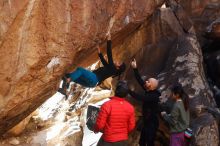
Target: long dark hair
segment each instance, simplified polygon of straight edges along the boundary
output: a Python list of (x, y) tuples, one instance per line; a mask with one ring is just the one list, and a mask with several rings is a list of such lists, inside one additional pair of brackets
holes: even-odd
[(185, 92), (181, 84), (178, 83), (178, 84), (173, 85), (171, 89), (172, 93), (176, 95), (178, 94), (179, 96), (183, 101), (185, 110), (188, 110), (189, 106), (189, 97)]

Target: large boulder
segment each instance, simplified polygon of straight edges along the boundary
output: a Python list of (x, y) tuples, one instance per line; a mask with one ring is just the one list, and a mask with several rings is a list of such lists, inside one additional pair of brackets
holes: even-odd
[[(59, 0), (47, 0), (43, 1), (37, 0), (24, 1), (18, 4), (14, 1), (7, 1), (0, 0), (0, 18), (2, 18), (0, 24), (0, 62), (2, 65), (0, 80), (1, 85), (0, 92), (0, 135), (9, 129), (29, 114), (54, 93), (61, 77), (67, 70), (69, 71), (77, 66), (86, 66), (94, 63), (97, 59), (97, 55), (94, 47), (96, 40), (104, 40), (107, 31), (113, 32), (113, 50), (114, 58), (118, 60), (124, 60), (128, 64), (133, 56), (138, 60), (138, 66), (142, 74), (158, 77), (161, 83), (162, 98), (166, 97), (167, 89), (173, 82), (180, 81), (191, 98), (190, 106), (191, 116), (191, 124), (195, 133), (195, 138), (192, 145), (199, 146), (207, 145), (218, 146), (218, 129), (215, 121), (211, 115), (207, 113), (198, 113), (195, 108), (199, 105), (215, 106), (215, 105), (204, 74), (201, 49), (197, 39), (196, 35), (201, 36), (200, 30), (203, 33), (206, 26), (197, 27), (195, 32), (192, 22), (198, 22), (194, 18), (205, 19), (205, 17), (200, 18), (200, 11), (194, 11), (191, 1), (187, 1), (189, 5), (182, 7), (178, 4), (172, 1), (166, 5), (171, 8), (162, 9), (155, 11), (163, 2), (162, 0), (152, 1), (148, 0), (132, 1), (118, 0), (120, 1), (98, 0), (96, 2), (67, 0), (63, 1)], [(123, 78), (128, 79), (131, 86), (138, 87), (133, 75), (132, 70), (128, 67)], [(139, 132), (136, 131), (131, 138), (132, 145), (136, 145), (138, 140)], [(140, 104), (131, 99), (132, 102), (140, 109)], [(199, 10), (200, 2), (195, 4)], [(208, 1), (204, 1), (203, 10)], [(186, 1), (181, 1), (181, 5), (186, 4)], [(10, 9), (10, 13), (6, 12)]]
[[(161, 9), (153, 13), (155, 14), (134, 33), (123, 41), (124, 43), (115, 47), (120, 48), (127, 48), (123, 55), (129, 58), (133, 56), (129, 54), (135, 54), (135, 57), (138, 62), (138, 67), (141, 74), (160, 78), (160, 88), (162, 91), (162, 99), (167, 98), (169, 92), (167, 90), (172, 83), (180, 82), (183, 86), (190, 98), (191, 126), (193, 129), (195, 134), (192, 143), (195, 146), (202, 146), (207, 145), (217, 146), (219, 142), (218, 137), (218, 128), (215, 120), (209, 113), (199, 113), (196, 108), (201, 105), (211, 106), (215, 106), (215, 101), (214, 101), (205, 76), (203, 68), (203, 59), (201, 50), (193, 25), (180, 23), (182, 19), (190, 20), (186, 15), (180, 11), (175, 11), (171, 8)], [(133, 75), (131, 68), (130, 67), (126, 73), (125, 79), (128, 79), (130, 86), (137, 88), (134, 90), (140, 91)], [(129, 140), (131, 145), (137, 145), (139, 132), (135, 131)], [(130, 99), (138, 107), (137, 110), (139, 113), (140, 107), (140, 103)], [(168, 132), (161, 124), (160, 133), (161, 131)], [(166, 137), (166, 134), (162, 135)]]
[(169, 92), (167, 92), (167, 88), (174, 83), (179, 82), (182, 84), (186, 92), (190, 98), (190, 113), (191, 115), (190, 124), (194, 132), (194, 138), (192, 142), (192, 146), (202, 146), (207, 145), (218, 146), (219, 142), (218, 127), (216, 122), (214, 118), (210, 114), (206, 113), (202, 113), (198, 112), (198, 107), (201, 105), (209, 106), (210, 107), (215, 106), (215, 102), (213, 98), (203, 70), (202, 61), (201, 49), (199, 45), (195, 35), (186, 35), (179, 37), (175, 44), (172, 48), (172, 54), (167, 61), (167, 65), (165, 69), (159, 76), (161, 83), (163, 92), (162, 93), (162, 98), (165, 98)]
[(156, 8), (163, 4), (163, 0), (152, 1), (148, 0), (131, 1), (121, 0), (117, 1), (101, 0), (94, 1), (76, 0), (25, 0), (21, 2), (0, 0), (0, 62), (1, 66), (0, 75), (0, 113), (0, 135), (9, 129), (23, 119), (55, 93), (56, 89), (61, 77), (69, 68), (73, 69), (77, 66), (86, 66), (98, 60), (95, 49), (95, 40), (104, 40), (107, 32), (109, 31), (121, 38), (125, 37), (139, 26), (141, 22), (150, 16)]
[[(161, 85), (162, 94), (162, 98), (167, 98), (167, 88), (174, 83), (178, 82), (182, 84), (186, 92), (190, 98), (190, 109), (191, 117), (190, 124), (193, 129), (194, 133), (194, 137), (191, 144), (194, 146), (202, 146), (207, 145), (218, 146), (219, 142), (218, 127), (216, 122), (214, 118), (210, 114), (206, 113), (199, 113), (197, 107), (201, 105), (210, 106), (215, 106), (215, 102), (213, 98), (204, 72), (203, 63), (202, 51), (201, 50), (200, 45), (197, 39), (196, 33), (194, 30), (194, 26), (180, 35), (178, 35), (176, 40), (174, 41), (169, 53), (164, 69), (160, 72), (159, 77)], [(181, 20), (181, 16), (175, 15), (177, 17), (177, 21)], [(185, 25), (181, 25), (181, 22), (180, 25), (184, 30)]]
[[(218, 0), (201, 0), (197, 1), (187, 0), (179, 0), (175, 2), (177, 2), (179, 3), (191, 19), (193, 22), (194, 26), (196, 26), (195, 29), (198, 39), (202, 47), (206, 42), (206, 28), (218, 18), (219, 18), (220, 14), (220, 1)], [(173, 0), (168, 0), (171, 1), (175, 1)]]

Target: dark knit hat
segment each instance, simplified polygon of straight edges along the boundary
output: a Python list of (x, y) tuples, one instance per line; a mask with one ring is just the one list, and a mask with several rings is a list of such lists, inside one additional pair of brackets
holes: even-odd
[(122, 98), (127, 96), (128, 92), (129, 89), (126, 81), (122, 80), (118, 81), (118, 82), (116, 86), (115, 92), (115, 96), (120, 97)]

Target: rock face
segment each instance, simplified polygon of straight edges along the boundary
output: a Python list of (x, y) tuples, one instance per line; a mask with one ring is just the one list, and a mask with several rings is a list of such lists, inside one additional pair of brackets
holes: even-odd
[[(212, 51), (214, 52), (207, 54), (209, 53), (206, 53), (206, 57), (205, 59), (206, 63), (206, 67), (207, 73), (211, 80), (213, 85), (218, 85), (216, 86), (220, 87), (220, 76), (219, 78), (220, 70), (220, 52), (219, 50), (217, 51)], [(214, 44), (213, 42), (211, 46), (210, 44), (210, 47), (219, 48), (220, 46), (217, 40)]]
[[(220, 1), (218, 0), (201, 0), (197, 1), (185, 0), (178, 0), (177, 2), (183, 7), (185, 11), (191, 19), (196, 27), (195, 28), (197, 35), (198, 38), (201, 45), (202, 47), (206, 42), (206, 38), (204, 37), (206, 34), (206, 27), (207, 27), (211, 24), (217, 19), (219, 18), (220, 14)], [(170, 0), (173, 1), (175, 0)]]
[(32, 114), (27, 117), (14, 127), (7, 132), (10, 133), (12, 135), (18, 136), (19, 135), (25, 130), (26, 126), (29, 122), (32, 115)]
[[(202, 66), (201, 67), (202, 61), (200, 47), (196, 38), (195, 35), (184, 35), (177, 40), (177, 46), (173, 46), (172, 50), (172, 54), (176, 54), (169, 57), (167, 63), (167, 67), (162, 74), (159, 75), (160, 79), (161, 79), (162, 87), (166, 89), (170, 85), (178, 81), (183, 85), (186, 91), (190, 97), (190, 109), (191, 117), (190, 124), (193, 129), (195, 133), (194, 141), (192, 141), (192, 145), (199, 146), (209, 145), (218, 146), (219, 141), (218, 140), (218, 128), (217, 124), (211, 115), (204, 113), (198, 113), (196, 109), (198, 105), (214, 106), (214, 102), (209, 87), (205, 78)], [(163, 95), (166, 96), (166, 91), (164, 91)], [(209, 137), (208, 139), (204, 137)]]
[[(55, 92), (61, 76), (70, 67), (74, 68), (80, 65), (85, 66), (90, 64), (97, 59), (94, 47), (96, 39), (104, 40), (106, 33), (111, 30), (113, 34), (119, 34), (120, 37), (124, 37), (134, 30), (142, 21), (150, 16), (154, 11), (158, 7), (163, 3), (163, 0), (154, 1), (144, 0), (137, 1), (129, 0), (131, 1), (121, 0), (117, 1), (101, 0), (91, 1), (77, 0), (25, 0), (21, 2), (0, 0), (0, 63), (2, 67), (0, 71), (0, 104), (0, 134), (2, 134), (29, 114), (40, 105)], [(121, 31), (125, 32), (120, 36)]]
[(219, 18), (212, 22), (207, 28), (207, 33), (209, 37), (210, 38), (217, 41), (220, 40), (220, 16)]
[[(190, 97), (191, 126), (195, 133), (192, 143), (193, 146), (202, 146), (207, 145), (218, 146), (218, 130), (216, 122), (210, 114), (206, 113), (198, 113), (196, 109), (198, 105), (214, 106), (215, 102), (214, 101), (205, 76), (202, 64), (203, 64), (203, 59), (201, 49), (195, 33), (193, 25), (188, 21), (190, 23), (181, 24), (181, 19), (190, 20), (184, 11), (179, 10), (174, 12), (172, 8), (162, 9), (154, 13), (150, 20), (144, 24), (132, 35), (124, 40), (124, 43), (116, 48), (127, 48), (126, 52), (130, 52), (127, 54), (136, 54), (135, 57), (138, 62), (138, 68), (143, 75), (147, 75), (160, 78), (160, 87), (163, 92), (161, 98), (165, 98), (167, 95), (167, 89), (172, 83), (180, 82), (183, 86)], [(130, 68), (127, 72), (126, 77), (134, 87), (138, 87), (134, 78), (132, 70)], [(135, 132), (132, 136), (130, 142), (131, 145), (137, 145), (139, 132)], [(139, 106), (141, 104), (135, 104)], [(136, 53), (133, 52), (135, 49)]]
[[(206, 145), (217, 146), (219, 142), (218, 137), (218, 130), (216, 122), (209, 113), (197, 113), (196, 106), (200, 105), (215, 106), (203, 69), (202, 54), (198, 39), (202, 42), (202, 34), (206, 31), (206, 27), (213, 21), (217, 19), (219, 2), (215, 0), (210, 1), (206, 0), (195, 3), (188, 0), (175, 1), (171, 0), (165, 4), (170, 8), (162, 8), (156, 11), (156, 8), (163, 4), (163, 0), (152, 1), (148, 0), (131, 1), (121, 0), (97, 0), (94, 2), (82, 0), (47, 0), (43, 1), (37, 0), (24, 1), (18, 4), (14, 1), (6, 1), (0, 0), (0, 45), (0, 62), (2, 65), (0, 80), (0, 135), (5, 132), (29, 114), (54, 93), (61, 77), (65, 72), (78, 66), (85, 66), (89, 65), (97, 60), (97, 55), (94, 46), (97, 39), (103, 41), (103, 47), (106, 32), (111, 31), (113, 35), (113, 52), (115, 60), (123, 60), (128, 64), (133, 56), (138, 60), (138, 67), (141, 73), (160, 78), (160, 87), (162, 91), (162, 98), (165, 99), (169, 85), (178, 81), (183, 85), (190, 97), (191, 125), (195, 134), (192, 143), (193, 146), (202, 146)], [(132, 70), (128, 67), (123, 77), (128, 80), (131, 85), (140, 90), (134, 78)], [(212, 17), (207, 22), (206, 18), (212, 13), (208, 11), (206, 16), (202, 11), (211, 6), (216, 15)], [(130, 139), (131, 145), (137, 145), (139, 133), (137, 130)], [(140, 105), (138, 102), (132, 101), (136, 105)], [(112, 87), (107, 84), (107, 89)], [(210, 29), (214, 31), (215, 33), (217, 29)]]

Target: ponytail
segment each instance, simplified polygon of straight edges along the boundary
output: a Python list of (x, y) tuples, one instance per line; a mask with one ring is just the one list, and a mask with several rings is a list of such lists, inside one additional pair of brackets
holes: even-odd
[(185, 111), (187, 111), (189, 107), (189, 97), (183, 90), (183, 95), (181, 97), (183, 101), (184, 105)]

